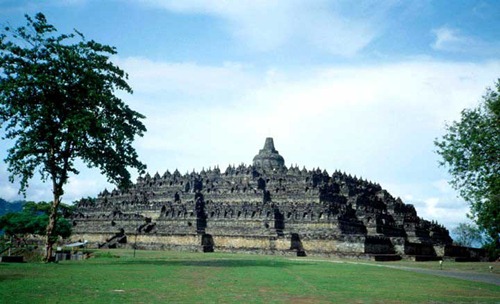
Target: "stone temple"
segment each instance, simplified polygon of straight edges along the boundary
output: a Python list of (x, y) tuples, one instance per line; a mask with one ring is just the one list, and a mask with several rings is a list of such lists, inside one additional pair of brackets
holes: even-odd
[(126, 191), (114, 190), (110, 192), (105, 190), (94, 199), (83, 199), (79, 201), (72, 219), (74, 239), (88, 240), (95, 247), (115, 248), (122, 247), (148, 249), (169, 249), (211, 252), (246, 252), (303, 256), (308, 255), (335, 256), (382, 259), (414, 258), (419, 259), (433, 259), (447, 255), (453, 245), (448, 230), (436, 223), (419, 218), (414, 207), (392, 196), (378, 184), (354, 177), (337, 171), (330, 175), (326, 170), (308, 170), (295, 167), (286, 167), (284, 159), (275, 148), (273, 138), (267, 138), (264, 146), (254, 158), (252, 165), (230, 166), (223, 172), (218, 167), (182, 175), (177, 171), (139, 177), (134, 185)]

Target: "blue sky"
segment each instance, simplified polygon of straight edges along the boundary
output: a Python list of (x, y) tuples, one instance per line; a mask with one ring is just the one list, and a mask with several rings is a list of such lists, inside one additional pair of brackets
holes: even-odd
[[(152, 174), (178, 168), (182, 173), (218, 165), (224, 169), (230, 164), (250, 163), (268, 136), (274, 137), (276, 147), (285, 158), (286, 164), (325, 169), (330, 173), (338, 169), (379, 183), (392, 194), (415, 206), (420, 216), (438, 221), (451, 229), (466, 220), (467, 206), (447, 184), (448, 176), (445, 168), (440, 168), (432, 141), (443, 134), (445, 122), (458, 119), (462, 108), (475, 106), (485, 91), (500, 75), (500, 3), (496, 1), (286, 1), (118, 0), (112, 1), (68, 0), (28, 1), (0, 0), (0, 24), (16, 26), (25, 24), (23, 15), (41, 12), (64, 34), (77, 29), (88, 38), (117, 47), (118, 54), (112, 60), (127, 72), (134, 95), (118, 94), (134, 109), (146, 115), (147, 134), (135, 142), (138, 153)], [(68, 203), (83, 196), (94, 196), (104, 188), (112, 188), (97, 171), (82, 167), (82, 174), (71, 177), (64, 198)], [(0, 164), (0, 198), (17, 199), (17, 186), (8, 182), (5, 164)], [(50, 200), (50, 186), (34, 180), (26, 199)], [(4, 159), (9, 144), (4, 142), (0, 147), (0, 156)]]

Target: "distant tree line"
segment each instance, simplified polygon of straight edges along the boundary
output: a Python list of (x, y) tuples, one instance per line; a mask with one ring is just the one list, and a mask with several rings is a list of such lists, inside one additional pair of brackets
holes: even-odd
[[(8, 212), (0, 217), (0, 229), (6, 238), (13, 237), (17, 239), (23, 239), (30, 235), (46, 236), (46, 228), (49, 221), (49, 217), (51, 210), (51, 202), (40, 202), (38, 203), (29, 201), (22, 203), (22, 210), (18, 212)], [(53, 242), (56, 242), (59, 237), (68, 238), (71, 234), (71, 224), (67, 219), (72, 212), (74, 207), (62, 203), (58, 211), (59, 214), (55, 231), (52, 236)]]

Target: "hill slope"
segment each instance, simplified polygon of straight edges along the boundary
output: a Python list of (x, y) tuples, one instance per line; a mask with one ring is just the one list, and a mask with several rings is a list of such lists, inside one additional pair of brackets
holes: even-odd
[(10, 202), (0, 198), (0, 216), (10, 212), (18, 212), (22, 210), (22, 207), (24, 202), (22, 201)]

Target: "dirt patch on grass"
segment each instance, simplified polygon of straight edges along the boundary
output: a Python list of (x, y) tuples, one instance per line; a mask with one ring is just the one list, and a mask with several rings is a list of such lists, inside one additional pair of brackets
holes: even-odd
[(209, 283), (213, 283), (214, 278), (223, 270), (213, 267), (204, 267), (206, 268), (201, 267), (196, 269), (189, 267), (191, 270), (185, 272), (185, 276), (190, 287), (194, 291), (203, 291), (207, 288), (209, 288)]
[(287, 300), (283, 302), (295, 304), (308, 304), (315, 303), (313, 304), (322, 303), (331, 303), (331, 298), (330, 300), (322, 298), (317, 297), (305, 296), (290, 296), (286, 298)]

